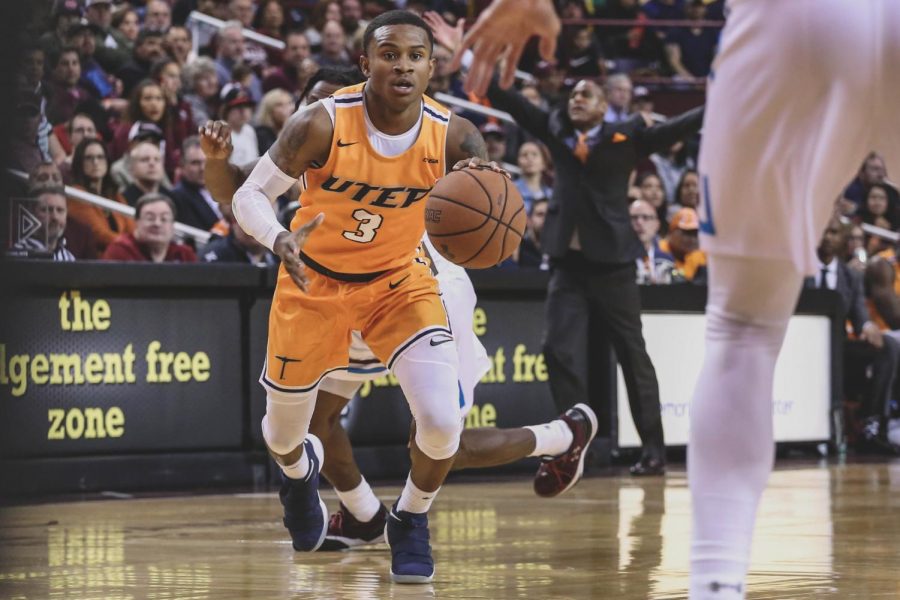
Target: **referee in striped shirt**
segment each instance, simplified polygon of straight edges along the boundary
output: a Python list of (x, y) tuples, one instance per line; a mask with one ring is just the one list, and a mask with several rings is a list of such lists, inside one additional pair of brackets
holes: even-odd
[[(35, 201), (34, 211), (37, 218), (42, 224), (41, 229), (15, 245), (13, 254), (24, 251), (27, 256), (38, 256), (51, 258), (55, 261), (70, 262), (76, 260), (75, 256), (67, 249), (64, 235), (67, 218), (67, 201), (64, 188), (52, 186), (50, 187), (39, 187), (31, 191), (30, 195)], [(46, 234), (46, 246), (43, 240)]]

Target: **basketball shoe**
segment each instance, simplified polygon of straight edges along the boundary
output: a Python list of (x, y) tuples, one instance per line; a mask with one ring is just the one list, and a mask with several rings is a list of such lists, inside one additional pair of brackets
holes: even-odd
[(534, 479), (534, 490), (537, 495), (543, 497), (554, 497), (574, 487), (582, 477), (587, 448), (592, 440), (596, 435), (598, 426), (597, 418), (593, 410), (585, 404), (578, 403), (559, 417), (569, 426), (573, 434), (573, 440), (567, 451), (558, 456), (544, 459), (537, 472)]
[(434, 567), (429, 540), (428, 520), (427, 513), (418, 514), (405, 511), (398, 511), (396, 502), (388, 515), (384, 532), (385, 538), (390, 547), (392, 556), (391, 567), (391, 580), (397, 583), (431, 583), (434, 573)]
[(362, 545), (377, 543), (382, 541), (385, 529), (388, 512), (387, 508), (382, 504), (377, 512), (369, 522), (360, 522), (341, 502), (339, 510), (331, 515), (325, 540), (319, 550), (324, 551), (339, 551)]
[(322, 445), (316, 436), (309, 434), (304, 442), (304, 458), (310, 461), (309, 472), (304, 479), (292, 479), (282, 473), (282, 483), (279, 496), (284, 509), (283, 523), (290, 533), (293, 547), (296, 551), (309, 552), (314, 551), (321, 546), (327, 533), (328, 515), (326, 507), (319, 494), (319, 474), (321, 459), (324, 453)]

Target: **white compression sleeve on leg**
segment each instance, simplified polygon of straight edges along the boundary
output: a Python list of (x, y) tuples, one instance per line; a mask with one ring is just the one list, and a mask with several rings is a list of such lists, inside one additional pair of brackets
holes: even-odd
[(233, 212), (242, 229), (270, 250), (272, 250), (275, 239), (279, 233), (286, 231), (278, 221), (271, 203), (280, 195), (288, 190), (297, 180), (281, 171), (266, 152), (261, 158), (243, 185), (235, 192), (232, 204)]

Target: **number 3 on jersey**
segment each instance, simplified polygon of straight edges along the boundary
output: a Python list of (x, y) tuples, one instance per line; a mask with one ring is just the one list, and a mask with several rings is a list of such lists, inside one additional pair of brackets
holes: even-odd
[(355, 231), (344, 231), (342, 235), (348, 240), (360, 243), (368, 243), (372, 241), (383, 221), (383, 216), (371, 213), (363, 209), (357, 209), (352, 214), (353, 218), (360, 222)]

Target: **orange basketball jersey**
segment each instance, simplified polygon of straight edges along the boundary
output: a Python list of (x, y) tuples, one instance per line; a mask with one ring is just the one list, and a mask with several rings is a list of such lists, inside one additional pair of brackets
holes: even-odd
[(364, 83), (337, 90), (334, 96), (335, 106), (334, 133), (328, 160), (321, 168), (309, 169), (305, 175), (305, 188), (300, 197), (301, 207), (293, 218), (292, 229), (312, 219), (320, 212), (325, 213), (325, 220), (310, 236), (303, 249), (312, 268), (319, 266), (338, 274), (360, 275), (381, 272), (405, 266), (413, 260), (424, 231), (425, 200), (435, 183), (445, 172), (445, 148), (450, 112), (432, 99), (425, 97), (419, 134), (414, 145), (400, 155), (389, 157), (379, 154), (369, 143), (363, 96)]

